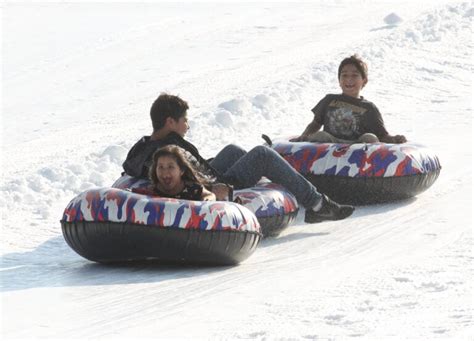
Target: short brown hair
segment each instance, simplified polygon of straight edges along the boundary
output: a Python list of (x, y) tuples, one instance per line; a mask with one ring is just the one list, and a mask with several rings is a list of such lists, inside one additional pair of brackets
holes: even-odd
[(186, 101), (177, 96), (161, 93), (158, 97), (154, 102), (151, 107), (150, 111), (150, 115), (152, 122), (153, 128), (155, 131), (163, 127), (164, 127), (167, 118), (170, 117), (177, 121), (182, 117), (185, 117), (187, 111), (189, 107)]
[(360, 73), (363, 79), (368, 79), (368, 68), (366, 63), (356, 54), (353, 55), (342, 60), (342, 61), (339, 66), (338, 71), (338, 79), (340, 79), (342, 68), (346, 65), (351, 64), (355, 66)]

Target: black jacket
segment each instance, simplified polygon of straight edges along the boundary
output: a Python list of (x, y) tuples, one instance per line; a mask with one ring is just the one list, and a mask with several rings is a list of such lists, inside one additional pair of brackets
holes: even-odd
[(154, 152), (158, 149), (168, 145), (176, 145), (182, 148), (188, 152), (194, 157), (198, 164), (199, 168), (198, 170), (205, 176), (215, 178), (217, 181), (224, 182), (223, 177), (200, 155), (198, 150), (194, 145), (182, 138), (179, 134), (172, 132), (163, 139), (159, 140), (150, 140), (150, 136), (144, 136), (132, 147), (128, 153), (123, 166), (125, 173), (131, 176), (142, 178), (148, 178), (149, 169), (152, 164), (152, 159)]

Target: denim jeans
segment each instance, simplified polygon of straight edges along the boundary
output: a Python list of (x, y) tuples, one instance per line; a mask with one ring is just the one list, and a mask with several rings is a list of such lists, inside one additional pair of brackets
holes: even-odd
[(260, 180), (262, 176), (266, 177), (273, 182), (282, 185), (292, 193), (300, 204), (305, 208), (311, 208), (317, 205), (321, 199), (321, 195), (313, 185), (300, 174), (285, 160), (274, 150), (263, 145), (255, 147), (248, 152), (236, 145), (230, 144), (222, 149), (211, 162), (211, 165), (222, 174), (223, 174), (226, 180), (238, 188), (252, 187)]

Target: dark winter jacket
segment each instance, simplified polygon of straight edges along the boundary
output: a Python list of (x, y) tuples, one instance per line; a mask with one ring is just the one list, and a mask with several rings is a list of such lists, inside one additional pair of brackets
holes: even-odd
[(155, 151), (167, 145), (176, 145), (182, 148), (190, 154), (191, 154), (190, 159), (191, 162), (203, 176), (223, 182), (222, 177), (199, 153), (197, 148), (192, 144), (184, 139), (179, 134), (172, 132), (163, 139), (159, 140), (150, 140), (150, 136), (144, 136), (131, 148), (123, 165), (124, 172), (131, 176), (143, 178), (148, 178), (149, 169), (152, 164), (152, 158)]

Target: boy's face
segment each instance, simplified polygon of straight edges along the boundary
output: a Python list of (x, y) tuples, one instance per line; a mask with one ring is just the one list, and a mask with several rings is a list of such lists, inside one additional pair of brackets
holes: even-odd
[(359, 98), (359, 94), (360, 92), (367, 82), (367, 79), (364, 79), (361, 74), (356, 67), (352, 64), (347, 64), (342, 67), (341, 72), (339, 79), (339, 84), (344, 94), (352, 97)]
[(184, 137), (189, 128), (188, 120), (186, 115), (176, 120), (172, 119), (174, 118), (169, 117), (168, 120), (168, 126), (170, 130), (178, 134), (182, 137)]

